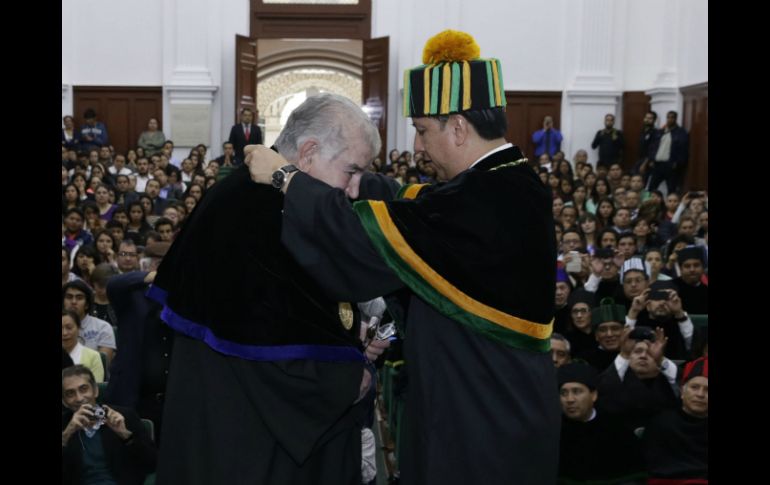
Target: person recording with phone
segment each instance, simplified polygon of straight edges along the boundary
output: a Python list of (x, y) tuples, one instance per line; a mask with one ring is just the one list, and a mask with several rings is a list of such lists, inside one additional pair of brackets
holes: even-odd
[(64, 407), (62, 415), (62, 484), (99, 483), (114, 483), (118, 485), (142, 485), (147, 475), (156, 469), (157, 451), (139, 418), (132, 409), (117, 406), (96, 404), (99, 392), (92, 372), (81, 364), (62, 369), (62, 403)]
[(687, 359), (691, 350), (694, 331), (694, 326), (688, 314), (683, 310), (682, 301), (673, 282), (660, 280), (650, 285), (650, 287), (634, 298), (626, 318), (626, 325), (632, 327), (662, 328), (667, 339), (666, 352), (666, 357), (677, 360), (683, 360)]

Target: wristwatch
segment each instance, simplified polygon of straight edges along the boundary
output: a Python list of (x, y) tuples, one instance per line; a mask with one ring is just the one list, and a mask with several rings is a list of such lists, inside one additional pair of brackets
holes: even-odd
[(687, 312), (683, 312), (683, 316), (680, 318), (678, 318), (674, 317), (674, 318), (677, 323), (681, 323), (687, 321), (689, 318), (689, 314), (688, 316)]
[(286, 181), (287, 175), (298, 170), (296, 166), (292, 164), (289, 164), (284, 166), (273, 172), (271, 185), (280, 191), (282, 189)]

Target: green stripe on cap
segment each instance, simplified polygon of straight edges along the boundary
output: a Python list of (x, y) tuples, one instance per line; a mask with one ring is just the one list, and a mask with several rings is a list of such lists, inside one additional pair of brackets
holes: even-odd
[(453, 113), (459, 111), (458, 102), (459, 104), (460, 88), (460, 79), (461, 71), (459, 63), (452, 63), (452, 85), (451, 89), (450, 112)]
[(431, 82), (431, 97), (430, 110), (429, 114), (434, 115), (438, 114), (438, 103), (439, 99), (438, 92), (441, 66), (437, 66), (432, 69), (431, 75), (432, 79)]
[(492, 71), (490, 61), (486, 59), (485, 64), (487, 77), (488, 87), (487, 91), (489, 95), (489, 107), (494, 107), (495, 105), (494, 89), (494, 85), (492, 77)]

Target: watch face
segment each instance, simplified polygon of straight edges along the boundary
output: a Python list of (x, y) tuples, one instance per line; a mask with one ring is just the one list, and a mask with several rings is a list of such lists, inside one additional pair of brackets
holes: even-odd
[(277, 188), (280, 189), (283, 185), (285, 177), (285, 173), (283, 171), (279, 170), (275, 171), (272, 175), (272, 185)]

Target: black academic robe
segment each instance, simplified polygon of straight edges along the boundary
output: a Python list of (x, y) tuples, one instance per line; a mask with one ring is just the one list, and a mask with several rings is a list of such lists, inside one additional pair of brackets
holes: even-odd
[(645, 430), (644, 434), (645, 456), (650, 476), (655, 478), (678, 479), (708, 479), (708, 418), (700, 418), (689, 415), (681, 409), (668, 409), (653, 418)]
[(358, 334), (357, 315), (347, 307), (326, 297), (293, 260), (280, 243), (282, 195), (272, 187), (254, 184), (245, 165), (214, 186), (202, 199), (164, 258), (148, 295), (165, 305), (160, 317), (176, 331), (164, 411), (164, 438), (161, 444), (157, 484), (323, 484), (334, 485), (361, 484), (361, 426), (365, 410), (354, 402), (358, 396), (365, 363)]
[(655, 378), (647, 379), (640, 379), (631, 368), (627, 369), (622, 382), (616, 368), (613, 364), (600, 375), (597, 390), (600, 397), (599, 410), (622, 418), (633, 429), (646, 426), (651, 417), (663, 410), (675, 407), (677, 403), (677, 398), (672, 387), (665, 376), (660, 372)]
[(578, 483), (605, 480), (609, 483), (620, 483), (624, 481), (642, 478), (646, 475), (641, 442), (623, 419), (598, 410), (596, 416), (588, 422), (577, 421), (563, 417), (560, 444), (559, 483)]
[(701, 283), (695, 286), (686, 283), (680, 278), (673, 279), (673, 283), (677, 286), (677, 291), (682, 301), (683, 310), (689, 313), (698, 315), (708, 314), (708, 286)]
[(599, 346), (595, 339), (593, 345), (583, 349), (579, 352), (573, 355), (573, 358), (584, 360), (599, 372), (602, 372), (612, 365), (619, 352), (617, 351), (609, 351)]
[(554, 320), (553, 331), (557, 333), (564, 334), (570, 326), (571, 320), (571, 315), (569, 305), (565, 305), (555, 311)]
[[(407, 286), (411, 293), (406, 314), (405, 362), (409, 372), (400, 463), (402, 484), (552, 484), (556, 482), (560, 412), (554, 368), (548, 350), (555, 289), (555, 247), (549, 194), (528, 165), (503, 166), (522, 157), (516, 147), (497, 152), (448, 182), (431, 188), (405, 187), (403, 196), (416, 198), (362, 206), (357, 201), (354, 213), (343, 192), (301, 173), (294, 176), (285, 199), (283, 240), (300, 264), (319, 281), (334, 299), (366, 300)], [(537, 337), (515, 335), (479, 322), (474, 316), (454, 306), (423, 278), (410, 279), (410, 268), (388, 257), (390, 245), (377, 236), (376, 216), (386, 212), (409, 247), (422, 261), (452, 285), (453, 289), (484, 305), (531, 322)]]

